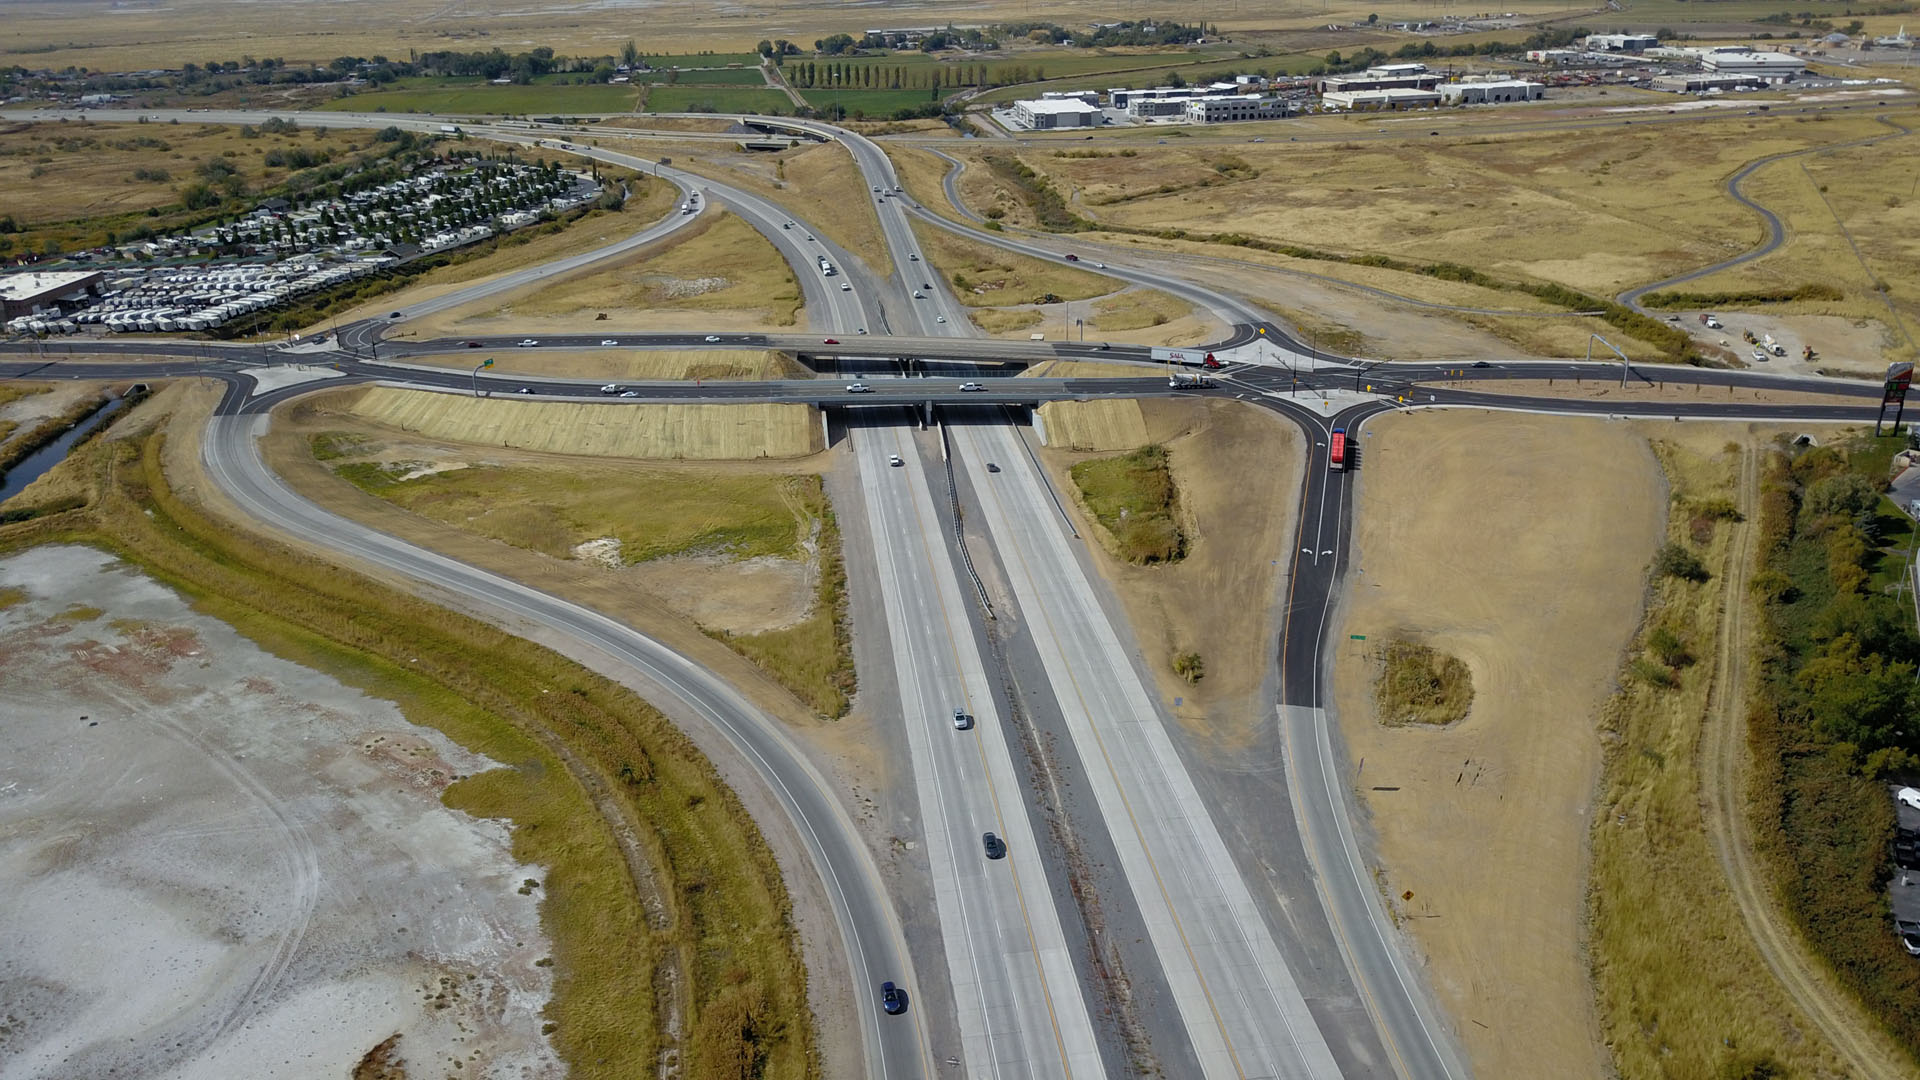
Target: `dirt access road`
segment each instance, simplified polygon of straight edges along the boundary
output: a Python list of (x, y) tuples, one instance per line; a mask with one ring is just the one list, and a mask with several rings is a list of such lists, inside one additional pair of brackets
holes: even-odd
[[(1750, 621), (1746, 603), (1732, 602), (1723, 605), (1713, 692), (1701, 742), (1699, 782), (1710, 842), (1754, 944), (1775, 979), (1808, 1021), (1815, 1026), (1844, 1060), (1852, 1076), (1869, 1080), (1906, 1080), (1914, 1074), (1909, 1063), (1850, 994), (1838, 985), (1780, 910), (1762, 862), (1754, 847), (1744, 794), (1751, 754), (1746, 729)], [(1759, 450), (1749, 445), (1742, 454), (1738, 492), (1744, 520), (1737, 522), (1725, 596), (1737, 601), (1745, 600), (1753, 563), (1761, 463)]]

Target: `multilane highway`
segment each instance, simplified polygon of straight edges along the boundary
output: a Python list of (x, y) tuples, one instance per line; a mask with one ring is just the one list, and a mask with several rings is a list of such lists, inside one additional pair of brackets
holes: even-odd
[[(1163, 978), (1206, 1076), (1323, 1076), (1337, 1071), (1226, 849), (1166, 738), (1157, 710), (1098, 602), (1010, 428), (992, 422), (955, 429), (956, 448), (1022, 612), (1034, 622), (1062, 621), (1033, 635), (1153, 942)], [(1085, 1027), (1086, 1004), (1046, 890), (1027, 816), (1002, 801), (1020, 785), (994, 709), (950, 551), (940, 544), (925, 473), (904, 430), (866, 409), (853, 426), (875, 546), (896, 643), (895, 668), (923, 809), (931, 788), (942, 812), (926, 820), (939, 915), (968, 1070), (985, 1075), (1093, 1075), (1112, 1068)], [(1299, 390), (1340, 389), (1382, 376), (1422, 403), (1563, 412), (1785, 419), (1864, 419), (1872, 410), (1848, 405), (1611, 404), (1415, 386), (1417, 380), (1595, 376), (1599, 365), (1509, 365), (1497, 370), (1404, 365), (1370, 369), (1300, 347), (1247, 302), (1137, 266), (1110, 264), (1105, 272), (1186, 296), (1238, 324), (1235, 342), (1266, 332), (1293, 367), (1236, 370), (1214, 393), (1242, 396), (1294, 418), (1315, 449), (1303, 493), (1281, 654), (1282, 692), (1278, 707), (1297, 819), (1344, 955), (1400, 1075), (1461, 1077), (1465, 1070), (1372, 892), (1353, 837), (1320, 687), (1328, 613), (1344, 570), (1351, 477), (1324, 469), (1325, 419), (1289, 400)], [(914, 1075), (934, 1069), (924, 1020), (879, 1017), (870, 990), (881, 977), (913, 984), (906, 946), (867, 854), (835, 800), (773, 725), (703, 671), (595, 615), (320, 513), (286, 490), (260, 463), (251, 437), (256, 415), (295, 389), (249, 400), (230, 392), (207, 438), (208, 467), (248, 510), (271, 524), (460, 594), (504, 618), (530, 618), (621, 658), (711, 725), (759, 769), (801, 831), (832, 898), (855, 974), (870, 1075)], [(671, 181), (722, 200), (777, 245), (831, 336), (868, 329), (848, 355), (1023, 362), (1063, 354), (1057, 346), (951, 341), (964, 325), (943, 284), (919, 302), (901, 293), (937, 281), (879, 283), (844, 252), (774, 204), (693, 175), (663, 170)], [(1022, 389), (964, 392), (952, 380), (874, 380), (873, 404), (1006, 402), (1107, 393), (1174, 393), (1156, 380), (1020, 380)], [(0, 363), (0, 375), (149, 377), (208, 372), (242, 386), (241, 367), (281, 359), (265, 349), (196, 347), (180, 359), (146, 364)], [(646, 400), (800, 400), (851, 405), (843, 390), (790, 382), (690, 388), (645, 384)], [(300, 358), (338, 365), (348, 376), (456, 387), (466, 373), (362, 361), (335, 353)], [(900, 274), (922, 269), (902, 204), (886, 198), (879, 216)], [(1796, 381), (1734, 373), (1660, 369), (1665, 381), (1800, 388)], [(891, 186), (891, 166), (873, 143), (817, 124), (847, 145), (873, 184)], [(821, 249), (864, 281), (854, 293), (824, 287), (810, 267)], [(380, 343), (383, 361), (423, 358), (465, 343)], [(1008, 860), (987, 866), (976, 831), (989, 820), (1010, 840)], [(581, 382), (506, 378), (490, 386), (580, 395)], [(930, 224), (1043, 258), (1054, 251), (929, 219)], [(181, 346), (107, 342), (101, 352), (183, 353)], [(342, 333), (343, 345), (373, 351), (377, 322)], [(971, 734), (951, 729), (956, 696), (979, 718)], [(639, 158), (575, 146), (574, 152), (652, 172)], [(368, 127), (411, 118), (302, 113)], [(1385, 404), (1372, 401), (1342, 416), (1353, 433)], [(920, 337), (895, 341), (883, 332), (899, 311)], [(1152, 792), (1156, 812), (1143, 822), (1128, 792)], [(689, 345), (742, 348), (742, 335)], [(824, 352), (789, 334), (778, 347)], [(1138, 350), (1116, 348), (1102, 358), (1139, 359)], [(527, 129), (502, 130), (501, 138), (532, 141)]]

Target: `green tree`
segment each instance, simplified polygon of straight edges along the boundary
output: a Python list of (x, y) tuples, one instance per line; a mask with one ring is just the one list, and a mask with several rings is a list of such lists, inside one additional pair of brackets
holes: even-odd
[(637, 66), (640, 60), (640, 53), (634, 40), (630, 38), (622, 48), (620, 54), (620, 62), (630, 68)]

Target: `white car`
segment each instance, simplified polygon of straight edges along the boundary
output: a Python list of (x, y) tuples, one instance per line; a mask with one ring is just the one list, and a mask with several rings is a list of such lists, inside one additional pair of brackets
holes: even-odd
[(708, 335), (703, 339), (708, 343), (717, 343), (721, 341), (720, 337), (716, 335)]
[(925, 295), (922, 291), (915, 289), (912, 294), (913, 298), (918, 299), (924, 299)]
[(895, 467), (903, 466), (904, 462), (900, 455), (892, 453), (889, 457), (889, 465)]
[(840, 286), (840, 290), (844, 292), (848, 292), (852, 291), (852, 287), (850, 283), (843, 282)]
[(942, 315), (936, 317), (937, 323), (943, 324), (947, 322), (946, 318)]
[(846, 385), (846, 392), (851, 393), (867, 393), (871, 392), (871, 388), (866, 384), (859, 382), (853, 382)]
[(977, 382), (964, 382), (958, 386), (959, 391), (966, 392), (973, 392), (984, 391), (986, 388), (981, 384)]
[(909, 255), (910, 261), (919, 261), (919, 257), (917, 253), (910, 253)]
[(538, 346), (539, 342), (534, 339), (525, 339), (517, 343), (517, 347), (525, 348)]
[(1769, 357), (1765, 350), (1757, 348), (1752, 351), (1752, 358), (1758, 362), (1767, 362)]
[(615, 339), (604, 339), (599, 343), (603, 347), (607, 347), (616, 346), (620, 343)]
[(622, 392), (619, 396), (622, 398), (637, 398), (641, 396), (637, 390), (629, 390)]
[(600, 392), (606, 395), (612, 395), (621, 392), (621, 387), (617, 384), (608, 384), (601, 387)]

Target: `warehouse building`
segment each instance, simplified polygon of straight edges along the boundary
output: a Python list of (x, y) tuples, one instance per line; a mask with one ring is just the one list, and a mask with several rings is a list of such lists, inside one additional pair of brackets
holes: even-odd
[(1739, 74), (1756, 76), (1771, 81), (1783, 81), (1805, 71), (1805, 62), (1800, 58), (1786, 53), (1773, 51), (1746, 51), (1716, 50), (1703, 55), (1700, 62), (1706, 71), (1716, 74)]
[(1735, 90), (1745, 87), (1762, 85), (1765, 81), (1753, 76), (1737, 75), (1718, 75), (1701, 73), (1654, 76), (1650, 83), (1652, 90), (1679, 93), (1701, 93), (1715, 90), (1724, 91)]
[(1322, 94), (1323, 107), (1330, 110), (1380, 111), (1428, 107), (1439, 104), (1441, 97), (1436, 91), (1404, 87), (1389, 87), (1377, 89), (1351, 90), (1336, 90)]
[(1659, 45), (1658, 38), (1650, 34), (1596, 34), (1587, 36), (1584, 45), (1587, 50), (1597, 52), (1625, 52), (1640, 53)]
[(1038, 130), (1098, 126), (1102, 112), (1099, 107), (1078, 99), (1018, 100), (1013, 107), (1013, 115), (1016, 122), (1029, 129)]
[(1477, 104), (1518, 102), (1536, 100), (1544, 97), (1545, 88), (1543, 84), (1522, 80), (1488, 80), (1482, 81), (1441, 84), (1438, 89), (1441, 100), (1450, 104)]
[(1185, 115), (1187, 120), (1196, 123), (1213, 123), (1285, 118), (1289, 114), (1292, 103), (1285, 99), (1258, 95), (1244, 95), (1229, 97), (1196, 99), (1186, 102)]
[(1441, 82), (1439, 74), (1399, 70), (1409, 65), (1395, 65), (1395, 70), (1372, 68), (1354, 75), (1325, 77), (1320, 80), (1318, 89), (1321, 93), (1394, 89), (1431, 90)]
[(99, 271), (69, 271), (65, 272), (29, 272), (0, 275), (0, 322), (31, 315), (60, 313), (86, 304), (99, 295), (99, 287), (104, 275)]

